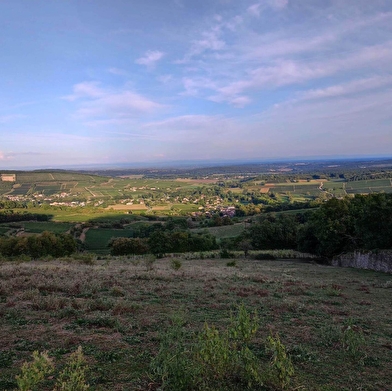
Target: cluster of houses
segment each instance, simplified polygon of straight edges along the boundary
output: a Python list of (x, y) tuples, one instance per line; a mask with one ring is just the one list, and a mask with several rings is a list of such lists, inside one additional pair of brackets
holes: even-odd
[(199, 217), (204, 216), (208, 218), (212, 217), (218, 213), (220, 216), (233, 218), (235, 216), (236, 210), (234, 206), (219, 206), (214, 209), (205, 210), (205, 208), (203, 207), (199, 207), (200, 212), (192, 212), (192, 217)]
[(16, 180), (16, 174), (6, 174), (2, 173), (4, 174), (0, 174), (0, 180), (6, 182), (15, 182)]

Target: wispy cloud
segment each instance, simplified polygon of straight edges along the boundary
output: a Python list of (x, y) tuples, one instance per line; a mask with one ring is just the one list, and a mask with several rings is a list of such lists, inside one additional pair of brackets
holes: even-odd
[(163, 58), (164, 54), (163, 52), (156, 50), (148, 50), (143, 57), (139, 58), (135, 61), (135, 63), (146, 66), (149, 68), (151, 68), (155, 66), (157, 62)]
[(289, 3), (289, 1), (287, 0), (269, 0), (269, 4), (273, 7), (278, 9), (282, 9), (286, 7)]
[(157, 80), (161, 82), (162, 83), (166, 84), (173, 80), (173, 75), (169, 74), (163, 74), (165, 75), (159, 75), (161, 76), (157, 77)]
[(259, 17), (263, 10), (267, 8), (268, 7), (279, 10), (283, 9), (288, 6), (289, 1), (287, 0), (267, 0), (263, 2), (256, 3), (248, 7), (247, 12), (252, 15), (258, 17)]
[(10, 159), (9, 155), (4, 153), (5, 152), (0, 151), (0, 161), (5, 161), (10, 160)]
[(186, 90), (179, 94), (181, 95), (190, 96), (195, 96), (199, 94), (200, 90), (211, 89), (216, 89), (217, 87), (215, 83), (211, 80), (207, 78), (203, 77), (194, 78), (188, 77), (186, 77), (182, 79), (184, 90)]
[(129, 119), (142, 114), (153, 112), (165, 106), (125, 88), (121, 90), (111, 89), (105, 89), (100, 87), (98, 82), (84, 82), (75, 85), (73, 88), (73, 94), (64, 98), (70, 101), (76, 101), (79, 105), (76, 114), (78, 118), (91, 121), (102, 121), (103, 124), (108, 121)]
[(207, 30), (200, 32), (199, 37), (191, 42), (191, 47), (190, 49), (181, 60), (178, 60), (174, 63), (179, 64), (185, 64), (195, 57), (201, 55), (206, 52), (213, 51), (218, 51), (223, 50), (226, 46), (226, 42), (222, 38), (222, 24), (220, 16), (215, 24)]
[(255, 16), (260, 16), (260, 13), (261, 3), (257, 3), (248, 7), (247, 11), (252, 15)]
[[(366, 47), (339, 57), (332, 57), (328, 59), (310, 61), (306, 59), (276, 59), (274, 63), (252, 69), (248, 72), (247, 76), (242, 79), (230, 82), (225, 85), (216, 88), (216, 94), (208, 97), (210, 99), (219, 102), (225, 101), (235, 105), (236, 99), (243, 96), (244, 92), (250, 93), (258, 90), (265, 89), (278, 88), (289, 85), (299, 84), (312, 80), (320, 79), (345, 72), (356, 69), (373, 73), (376, 68), (380, 72), (388, 72), (389, 65), (392, 61), (392, 42), (387, 42), (383, 44)], [(366, 79), (371, 79), (373, 83), (378, 79), (380, 86), (389, 78), (374, 78), (370, 76)], [(193, 90), (197, 90), (198, 86), (197, 79), (193, 79)], [(203, 85), (204, 87), (208, 84), (204, 81)]]
[(341, 96), (355, 94), (380, 88), (384, 88), (392, 85), (392, 76), (377, 76), (373, 77), (355, 80), (349, 82), (318, 89), (312, 89), (300, 94), (299, 95), (301, 100), (322, 99), (333, 98)]
[[(191, 58), (197, 67), (191, 71), (195, 74), (183, 78), (184, 91), (180, 94), (197, 96), (221, 103), (226, 102), (235, 107), (244, 107), (253, 101), (252, 94), (269, 89), (275, 89), (293, 85), (299, 86), (310, 81), (321, 80), (332, 76), (344, 74), (352, 70), (362, 71), (367, 78), (373, 77), (375, 72), (388, 72), (388, 67), (392, 60), (392, 46), (386, 35), (382, 43), (378, 36), (374, 40), (371, 34), (367, 34), (367, 40), (362, 42), (357, 38), (362, 30), (381, 25), (387, 27), (392, 20), (392, 12), (383, 12), (364, 14), (358, 13), (349, 18), (341, 17), (338, 21), (330, 22), (325, 16), (315, 34), (310, 34), (301, 26), (292, 24), (283, 30), (278, 29), (273, 32), (259, 33), (249, 30), (243, 22), (246, 15), (260, 16), (265, 7), (277, 10), (282, 10), (290, 6), (288, 0), (271, 0), (256, 3), (247, 8), (245, 14), (235, 16), (243, 24), (236, 39), (227, 39), (227, 22), (223, 17), (215, 18), (215, 25), (200, 34), (210, 37), (206, 40), (193, 40), (191, 48), (181, 63), (190, 63)], [(203, 55), (210, 51), (213, 55)], [(321, 14), (316, 14), (317, 18), (321, 18)]]
[(115, 67), (111, 67), (113, 68), (109, 68), (108, 71), (109, 73), (120, 76), (127, 76), (128, 74), (128, 72), (122, 69), (117, 68)]
[(16, 114), (10, 114), (12, 115), (8, 115), (0, 116), (0, 124), (4, 124), (15, 121), (16, 120), (21, 119), (26, 117), (24, 115)]
[(63, 99), (70, 101), (73, 101), (84, 98), (99, 98), (105, 95), (105, 92), (99, 87), (99, 83), (94, 81), (92, 82), (84, 82), (76, 84), (73, 87), (73, 94), (69, 95), (63, 97)]

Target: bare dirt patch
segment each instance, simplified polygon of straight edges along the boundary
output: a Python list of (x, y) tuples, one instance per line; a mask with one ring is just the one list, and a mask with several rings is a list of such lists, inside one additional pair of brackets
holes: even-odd
[(112, 205), (106, 209), (111, 210), (109, 209), (118, 210), (147, 210), (148, 208), (143, 204), (135, 204), (131, 205), (119, 204), (115, 204), (117, 205)]
[(213, 184), (217, 182), (217, 180), (215, 179), (199, 179), (181, 178), (177, 178), (176, 181), (180, 182), (184, 182), (192, 184)]

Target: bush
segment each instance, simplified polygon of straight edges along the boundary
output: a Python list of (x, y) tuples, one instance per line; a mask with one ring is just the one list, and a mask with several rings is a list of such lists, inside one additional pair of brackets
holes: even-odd
[(176, 271), (180, 269), (182, 267), (182, 263), (181, 260), (173, 258), (170, 263), (171, 268)]
[[(41, 352), (35, 351), (33, 354), (33, 361), (22, 365), (21, 371), (22, 373), (16, 377), (17, 386), (19, 391), (33, 391), (42, 389), (41, 384), (54, 372), (55, 368), (53, 360), (49, 358), (47, 352)], [(58, 377), (53, 391), (85, 391), (89, 389), (89, 386), (86, 382), (85, 375), (88, 368), (85, 362), (85, 359), (81, 347), (79, 347), (69, 358), (65, 367)]]
[(365, 344), (365, 340), (362, 329), (356, 325), (350, 320), (347, 325), (343, 329), (341, 335), (341, 343), (343, 348), (352, 358), (357, 359), (361, 358), (363, 348)]
[(269, 338), (267, 342), (267, 348), (272, 354), (271, 369), (263, 371), (262, 365), (258, 357), (252, 352), (250, 345), (257, 332), (259, 323), (257, 313), (250, 314), (242, 304), (236, 315), (232, 315), (229, 326), (221, 331), (213, 325), (205, 324), (202, 331), (195, 335), (187, 333), (186, 324), (182, 316), (176, 316), (167, 332), (162, 336), (159, 353), (152, 363), (151, 368), (160, 385), (161, 390), (189, 391), (194, 390), (252, 390), (263, 389), (265, 380), (275, 388), (280, 387), (285, 388), (294, 372), (293, 367), (284, 346), (280, 341), (278, 336)]
[(38, 385), (39, 384), (44, 381), (46, 377), (54, 371), (54, 365), (52, 361), (48, 356), (46, 352), (39, 353), (37, 350), (33, 354), (33, 361), (29, 363), (23, 363), (21, 370), (21, 375), (16, 376), (16, 381), (18, 386), (18, 390), (23, 391), (27, 391), (36, 390)]
[(269, 381), (276, 387), (278, 387), (281, 389), (285, 389), (289, 385), (291, 378), (294, 374), (294, 368), (290, 356), (287, 354), (285, 346), (281, 343), (280, 338), (277, 333), (274, 338), (271, 334), (267, 340), (267, 351), (273, 354), (272, 355), (270, 366), (270, 370), (268, 376)]
[(229, 259), (234, 257), (234, 254), (230, 252), (226, 249), (222, 249), (224, 250), (221, 250), (220, 254), (220, 258), (225, 259)]

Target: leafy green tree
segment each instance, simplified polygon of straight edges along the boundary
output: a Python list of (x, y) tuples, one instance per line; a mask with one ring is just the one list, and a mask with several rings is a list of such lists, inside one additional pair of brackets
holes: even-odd
[(251, 226), (246, 234), (246, 238), (250, 240), (251, 244), (254, 249), (289, 249), (296, 248), (297, 244), (296, 242), (298, 226), (298, 223), (295, 216), (284, 215), (280, 215), (277, 217), (273, 215), (269, 215), (269, 216), (261, 218), (259, 222)]
[(138, 238), (132, 238), (118, 237), (120, 238), (115, 238), (108, 244), (111, 249), (111, 255), (122, 255), (135, 254), (139, 255), (141, 254), (145, 254), (149, 252), (149, 248), (146, 239)]

